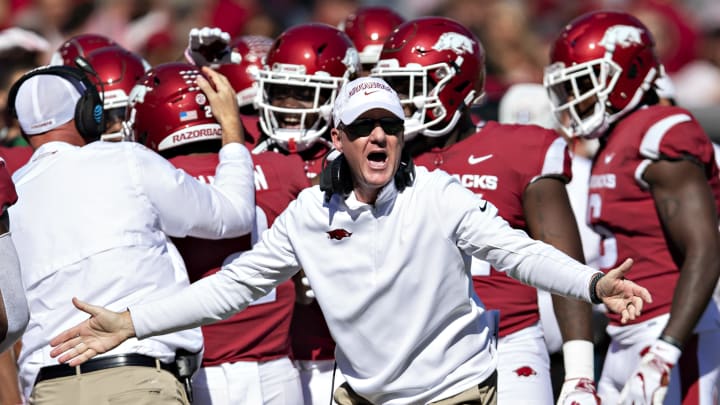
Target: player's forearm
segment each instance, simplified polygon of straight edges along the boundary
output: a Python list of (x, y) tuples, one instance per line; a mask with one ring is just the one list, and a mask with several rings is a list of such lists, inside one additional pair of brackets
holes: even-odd
[(17, 368), (14, 350), (11, 348), (0, 354), (0, 404), (21, 404), (22, 402), (21, 395), (19, 390)]
[(720, 272), (720, 258), (717, 252), (720, 251), (720, 246), (711, 251), (712, 247), (708, 246), (703, 252), (689, 252), (681, 269), (679, 278), (673, 296), (670, 319), (663, 333), (683, 343), (685, 342), (691, 333), (711, 299), (717, 282), (717, 276)]
[(593, 341), (592, 324), (592, 304), (577, 300), (556, 295), (553, 295), (552, 298), (554, 310), (563, 341), (566, 342), (572, 340), (582, 340)]
[[(530, 236), (551, 245), (579, 262), (584, 263), (584, 255), (576, 220), (569, 201), (564, 182), (556, 178), (541, 178), (528, 186), (523, 196), (523, 207)], [(552, 296), (554, 310), (562, 336), (564, 341), (575, 340), (592, 340), (592, 330), (591, 326), (592, 308), (589, 303), (556, 295)]]

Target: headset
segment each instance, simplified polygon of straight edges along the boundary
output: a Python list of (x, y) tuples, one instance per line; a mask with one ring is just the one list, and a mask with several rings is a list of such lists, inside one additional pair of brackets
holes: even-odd
[[(324, 198), (327, 203), (330, 200), (333, 194), (339, 194), (345, 198), (353, 191), (353, 182), (351, 170), (343, 154), (340, 154), (331, 162), (325, 166), (320, 175), (320, 189), (325, 192)], [(415, 177), (415, 169), (413, 161), (409, 154), (403, 149), (401, 156), (400, 165), (394, 177), (395, 185), (398, 191), (402, 192), (406, 187), (413, 184)]]
[(28, 72), (15, 82), (8, 93), (8, 112), (13, 118), (17, 118), (17, 112), (15, 108), (17, 94), (22, 84), (32, 77), (40, 75), (53, 75), (61, 77), (71, 83), (81, 96), (76, 105), (74, 117), (76, 127), (79, 133), (86, 143), (97, 141), (105, 130), (105, 122), (102, 97), (95, 86), (86, 75), (83, 69), (61, 65), (39, 67)]

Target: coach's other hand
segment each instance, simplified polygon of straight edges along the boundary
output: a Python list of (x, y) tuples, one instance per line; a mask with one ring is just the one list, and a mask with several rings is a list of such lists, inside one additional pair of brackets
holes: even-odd
[(86, 303), (74, 297), (72, 301), (75, 307), (89, 314), (90, 318), (59, 334), (50, 341), (52, 348), (51, 357), (59, 357), (58, 361), (73, 367), (83, 363), (98, 354), (104, 353), (116, 347), (127, 339), (136, 336), (129, 311), (119, 312), (110, 311), (102, 307)]

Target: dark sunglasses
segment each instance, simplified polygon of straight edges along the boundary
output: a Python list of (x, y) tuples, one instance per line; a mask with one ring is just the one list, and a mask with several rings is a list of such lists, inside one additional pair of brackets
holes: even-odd
[(405, 121), (394, 117), (384, 117), (377, 119), (368, 118), (364, 119), (358, 119), (347, 125), (341, 124), (340, 128), (352, 137), (362, 137), (369, 136), (373, 129), (379, 124), (385, 133), (389, 135), (398, 135), (403, 129)]

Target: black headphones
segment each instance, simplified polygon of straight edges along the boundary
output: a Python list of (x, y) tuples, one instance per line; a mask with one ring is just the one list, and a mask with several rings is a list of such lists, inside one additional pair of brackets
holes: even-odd
[(9, 92), (7, 105), (8, 111), (13, 118), (17, 118), (17, 112), (15, 107), (18, 90), (24, 82), (35, 76), (42, 75), (53, 75), (61, 77), (71, 83), (81, 96), (76, 105), (74, 117), (77, 130), (84, 140), (88, 143), (98, 140), (105, 130), (105, 123), (103, 107), (103, 101), (95, 86), (81, 69), (69, 66), (60, 65), (56, 66), (44, 66), (29, 71), (14, 83)]
[[(324, 198), (327, 203), (330, 200), (333, 194), (337, 193), (346, 198), (353, 189), (353, 180), (350, 168), (343, 154), (341, 154), (325, 166), (320, 175), (320, 189), (325, 192)], [(403, 149), (401, 156), (400, 165), (394, 177), (395, 185), (398, 191), (402, 191), (408, 186), (413, 184), (415, 177), (415, 169), (414, 164), (409, 154)]]

